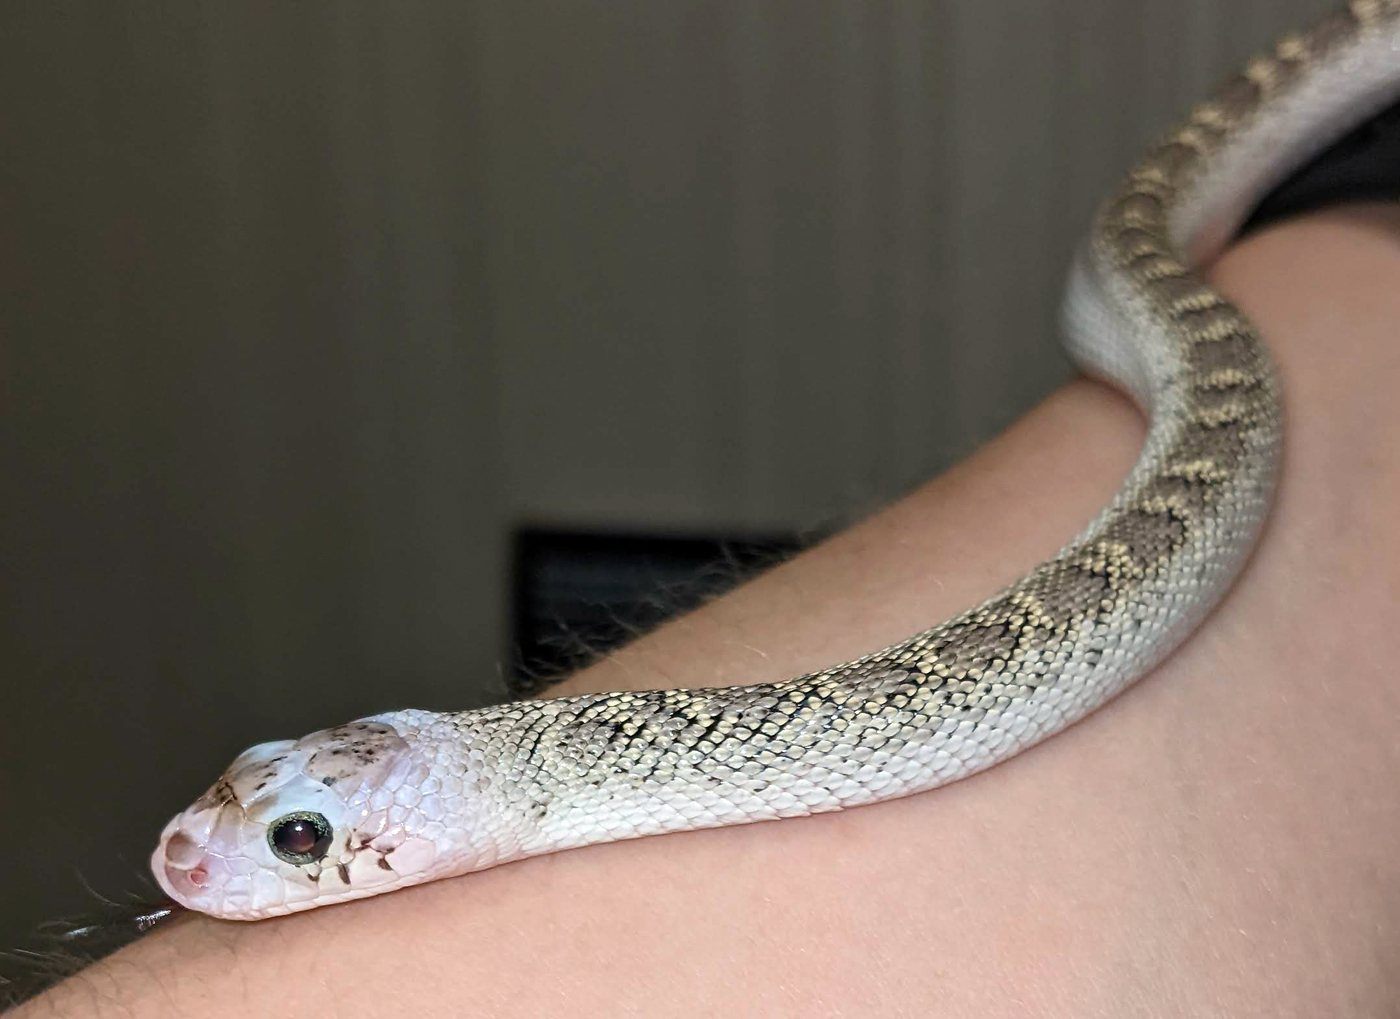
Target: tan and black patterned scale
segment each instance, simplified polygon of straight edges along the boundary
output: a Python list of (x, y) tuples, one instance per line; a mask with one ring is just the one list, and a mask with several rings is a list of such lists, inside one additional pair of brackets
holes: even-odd
[[(542, 817), (561, 800), (576, 800), (580, 782), (609, 787), (736, 785), (771, 809), (763, 793), (775, 782), (787, 789), (790, 774), (806, 774), (811, 795), (784, 797), (779, 814), (837, 808), (888, 796), (892, 783), (912, 792), (976, 770), (981, 755), (970, 753), (974, 767), (918, 768), (908, 778), (889, 770), (901, 755), (912, 755), (952, 727), (972, 728), (960, 750), (975, 742), (979, 726), (991, 730), (997, 760), (1008, 736), (1025, 745), (1061, 727), (1053, 710), (1041, 724), (1007, 729), (1008, 712), (1071, 675), (1093, 674), (1106, 655), (1133, 656), (1132, 634), (1156, 627), (1170, 632), (1144, 642), (1139, 674), (1169, 649), (1209, 606), (1198, 603), (1183, 612), (1176, 605), (1238, 568), (1237, 556), (1219, 557), (1217, 548), (1248, 546), (1240, 535), (1258, 528), (1272, 491), (1281, 434), (1279, 394), (1271, 358), (1243, 314), (1190, 267), (1167, 233), (1172, 206), (1216, 146), (1305, 68), (1376, 21), (1395, 17), (1396, 4), (1356, 3), (1303, 34), (1289, 35), (1204, 104), (1130, 173), (1120, 195), (1104, 207), (1093, 240), (1097, 255), (1122, 271), (1178, 343), (1170, 378), (1153, 380), (1154, 388), (1175, 390), (1174, 427), (1158, 429), (1164, 443), (1121, 498), (1079, 540), (1017, 584), (958, 618), (858, 661), (788, 682), (724, 690), (683, 690), (609, 694), (465, 713), (454, 724), (463, 738), (512, 775), (512, 799)], [(675, 827), (674, 805), (661, 805), (652, 814), (612, 819), (639, 834)], [(697, 811), (684, 820), (724, 823), (728, 811)], [(608, 793), (573, 808), (599, 812)], [(578, 841), (591, 841), (593, 833), (583, 826)]]

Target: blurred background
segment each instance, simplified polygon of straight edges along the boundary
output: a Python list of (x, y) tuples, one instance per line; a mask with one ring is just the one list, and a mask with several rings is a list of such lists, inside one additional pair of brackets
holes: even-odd
[(240, 748), (392, 707), (464, 708), (502, 697), (552, 613), (629, 599), (731, 547), (785, 549), (891, 499), (974, 448), (1070, 374), (1055, 342), (1055, 314), (1067, 261), (1097, 202), (1147, 141), (1253, 51), (1326, 7), (1326, 0), (975, 0), (671, 2), (107, 3), (0, 5), (0, 189), (3, 655), (0, 659), (1, 948), (26, 944), (37, 924), (152, 889), (145, 861), (163, 821), (201, 792)]

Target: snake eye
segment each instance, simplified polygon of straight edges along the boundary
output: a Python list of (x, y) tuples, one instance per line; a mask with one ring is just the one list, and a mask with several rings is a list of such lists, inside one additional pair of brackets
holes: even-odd
[(324, 857), (330, 848), (333, 838), (333, 828), (324, 816), (313, 812), (297, 812), (281, 816), (268, 827), (268, 842), (273, 852), (282, 861), (296, 865), (312, 864)]

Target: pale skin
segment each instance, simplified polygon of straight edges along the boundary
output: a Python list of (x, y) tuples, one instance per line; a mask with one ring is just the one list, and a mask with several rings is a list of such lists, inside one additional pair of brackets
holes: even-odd
[[(309, 1016), (350, 1015), (541, 1017), (735, 1015), (1008, 1017), (1163, 1016), (1373, 1017), (1400, 1007), (1400, 654), (1400, 207), (1337, 209), (1284, 224), (1232, 248), (1211, 273), (1262, 329), (1281, 366), (1289, 420), (1281, 494), (1258, 552), (1231, 596), (1181, 651), (1139, 685), (1082, 724), (993, 771), (938, 791), (837, 815), (656, 838), (563, 853), (373, 899), (249, 925), (191, 917), (142, 940), (18, 1010), (18, 1016)], [(853, 529), (573, 678), (561, 692), (780, 680), (888, 644), (972, 604), (1060, 546), (1108, 500), (1136, 455), (1145, 424), (1129, 402), (1101, 384), (1080, 380), (1061, 389), (970, 460)]]

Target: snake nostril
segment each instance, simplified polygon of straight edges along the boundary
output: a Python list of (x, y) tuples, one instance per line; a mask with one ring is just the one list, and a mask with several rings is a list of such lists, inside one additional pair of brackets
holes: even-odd
[(167, 860), (163, 871), (169, 888), (177, 899), (204, 893), (222, 883), (226, 875), (220, 867), (218, 859), (203, 855), (199, 860), (181, 866)]

